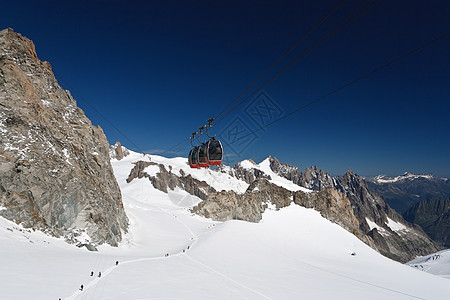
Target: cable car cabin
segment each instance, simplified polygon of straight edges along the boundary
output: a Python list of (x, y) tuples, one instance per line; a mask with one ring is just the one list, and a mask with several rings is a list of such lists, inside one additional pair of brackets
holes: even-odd
[(209, 164), (207, 163), (206, 156), (206, 150), (207, 144), (202, 144), (202, 145), (198, 147), (198, 152), (197, 159), (199, 168), (200, 167), (209, 167)]
[(197, 159), (197, 155), (198, 151), (197, 147), (194, 148), (190, 150), (188, 159), (189, 165), (192, 168), (199, 168)]
[(223, 148), (221, 142), (218, 140), (212, 139), (207, 143), (206, 152), (206, 161), (208, 165), (219, 165), (222, 163), (223, 157)]

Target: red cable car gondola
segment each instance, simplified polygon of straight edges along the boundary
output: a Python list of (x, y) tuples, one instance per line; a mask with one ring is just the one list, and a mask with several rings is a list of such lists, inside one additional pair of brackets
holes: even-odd
[[(221, 142), (214, 137), (209, 135), (208, 130), (211, 126), (211, 122), (214, 121), (214, 117), (208, 120), (208, 124), (199, 128), (199, 131), (192, 133), (191, 140), (191, 144), (193, 148), (189, 151), (188, 163), (191, 168), (200, 168), (205, 167), (216, 166), (221, 165), (223, 158), (223, 148)], [(207, 136), (211, 139), (207, 142), (201, 142), (199, 138), (205, 128), (206, 128)], [(196, 135), (201, 146), (193, 146), (192, 141)]]
[(197, 159), (199, 167), (209, 167), (209, 165), (206, 158), (207, 150), (206, 148), (207, 144), (203, 143), (202, 144), (202, 145), (198, 147), (198, 152)]
[(197, 157), (198, 150), (197, 148), (199, 147), (194, 147), (194, 148), (190, 150), (188, 160), (189, 166), (192, 168), (199, 168)]
[(206, 162), (210, 165), (219, 165), (222, 163), (223, 157), (223, 148), (221, 142), (213, 137), (212, 137), (210, 141), (208, 141), (206, 149)]

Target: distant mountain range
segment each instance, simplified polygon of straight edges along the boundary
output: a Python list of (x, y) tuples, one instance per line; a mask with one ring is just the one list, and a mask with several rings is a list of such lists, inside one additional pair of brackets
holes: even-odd
[(406, 172), (403, 175), (392, 177), (381, 175), (374, 177), (369, 177), (365, 178), (366, 181), (370, 190), (379, 194), (382, 195), (392, 208), (401, 213), (403, 213), (413, 205), (423, 200), (427, 200), (433, 198), (445, 198), (450, 197), (450, 181), (446, 178), (439, 178), (431, 174), (414, 174)]

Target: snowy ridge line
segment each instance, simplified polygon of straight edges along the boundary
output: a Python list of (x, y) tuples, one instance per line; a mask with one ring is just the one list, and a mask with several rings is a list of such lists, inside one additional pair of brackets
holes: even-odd
[(331, 271), (325, 269), (311, 264), (299, 259), (290, 256), (275, 249), (270, 245), (259, 239), (259, 241), (275, 252), (285, 257), (296, 261), (308, 266), (329, 274), (331, 274), (339, 277), (348, 279), (352, 281), (360, 283), (371, 286), (388, 291), (399, 294), (416, 299), (426, 300), (426, 298), (424, 298), (413, 295), (399, 291), (389, 288), (374, 284), (358, 279), (353, 278), (349, 276), (344, 275)]
[(251, 291), (266, 299), (272, 300), (272, 298), (270, 298), (263, 294), (247, 286), (242, 284), (235, 280), (225, 275), (211, 267), (207, 265), (188, 255), (186, 255), (186, 257), (195, 262), (201, 265), (215, 273), (228, 280), (234, 283)]
[(378, 175), (373, 178), (374, 181), (379, 184), (391, 183), (395, 183), (401, 181), (409, 180), (413, 180), (421, 178), (429, 180), (431, 180), (435, 177), (431, 174), (415, 174), (407, 172), (403, 174), (398, 176), (392, 177), (385, 175)]

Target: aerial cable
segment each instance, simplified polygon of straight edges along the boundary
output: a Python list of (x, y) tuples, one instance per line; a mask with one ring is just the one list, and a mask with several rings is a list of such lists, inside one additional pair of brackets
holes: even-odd
[(450, 31), (444, 34), (425, 44), (399, 57), (371, 71), (344, 85), (316, 99), (300, 107), (277, 119), (255, 130), (244, 136), (237, 138), (242, 139), (261, 130), (266, 127), (270, 126), (290, 116), (299, 111), (304, 109), (317, 102), (322, 100), (327, 97), (336, 93), (347, 87), (348, 87), (373, 74), (401, 60), (413, 54), (434, 43), (450, 35)]
[(205, 125), (206, 127), (206, 133), (207, 135), (210, 139), (214, 139), (215, 138), (215, 134), (214, 136), (210, 136), (209, 133), (209, 128), (214, 127), (210, 124), (215, 120), (215, 118), (211, 118), (207, 120), (207, 125)]
[(171, 147), (164, 151), (159, 154), (160, 155), (167, 153), (174, 149), (175, 149), (180, 146), (180, 145), (184, 143), (188, 143), (189, 142), (189, 138), (187, 138), (183, 140), (177, 144)]
[(173, 155), (174, 154), (177, 154), (183, 149), (189, 146), (190, 146), (190, 145), (189, 141), (185, 141), (185, 143), (176, 148), (171, 151)]
[[(307, 37), (321, 24), (335, 11), (346, 1), (344, 0), (343, 0), (335, 7), (323, 18), (299, 40), (285, 53), (274, 63), (264, 72), (249, 86), (236, 98), (231, 102), (229, 103), (227, 107), (222, 110), (215, 118), (210, 118), (211, 122), (218, 118), (221, 114), (225, 112), (230, 106), (244, 94), (255, 84), (268, 72), (275, 66), (299, 44)], [(187, 139), (173, 146), (167, 150), (161, 153), (162, 154), (166, 153), (175, 148), (181, 144), (188, 139)], [(209, 127), (213, 127), (214, 126), (209, 124), (211, 123), (208, 123)], [(181, 147), (184, 148), (185, 146)]]
[(289, 62), (289, 64), (284, 67), (278, 72), (269, 79), (262, 85), (239, 103), (224, 115), (218, 120), (215, 125), (218, 123), (255, 94), (293, 66), (313, 51), (351, 23), (365, 12), (376, 4), (379, 0), (374, 1), (371, 5), (366, 8), (357, 15), (350, 20), (344, 24), (338, 29), (330, 35), (326, 37), (329, 33), (335, 29), (364, 5), (368, 0), (359, 6), (343, 19), (332, 28), (314, 42), (310, 47), (306, 49)]
[(140, 151), (142, 153), (146, 153), (138, 146), (126, 135), (114, 125), (114, 123), (107, 118), (94, 106), (87, 101), (81, 94), (77, 92), (77, 90), (70, 86), (59, 73), (58, 75), (59, 81), (61, 81), (69, 90), (72, 94), (76, 96), (77, 99), (86, 104), (91, 108), (101, 117), (114, 129), (134, 146), (136, 150)]
[[(319, 44), (314, 47), (312, 47), (316, 44), (328, 34), (352, 15), (358, 10), (365, 4), (370, 0), (366, 0), (348, 15), (332, 28), (323, 35), (309, 48), (308, 48), (295, 58), (289, 64), (267, 81), (263, 85), (242, 101), (218, 120), (217, 120), (215, 126), (219, 122), (243, 103), (269, 83), (275, 79), (291, 67), (301, 59), (305, 56), (310, 53), (316, 48), (322, 44), (331, 37), (353, 21), (377, 2), (380, 0), (377, 0), (372, 4), (351, 20), (345, 24), (339, 29)], [(289, 53), (303, 40), (317, 27), (336, 10), (346, 0), (342, 1), (331, 11), (317, 24), (300, 40), (292, 47), (254, 82), (240, 95), (227, 106), (218, 116), (219, 116), (228, 108), (249, 89), (257, 82), (283, 58)], [(169, 149), (172, 149), (181, 144), (179, 143)], [(210, 125), (211, 128), (215, 125)], [(211, 118), (216, 120), (217, 118)], [(168, 150), (162, 153), (168, 152)], [(304, 55), (299, 58), (302, 54)], [(181, 147), (185, 148), (186, 146)], [(305, 54), (303, 53), (308, 52)]]
[(275, 66), (300, 43), (307, 37), (322, 23), (338, 8), (346, 1), (344, 0), (343, 0), (334, 8), (323, 18), (311, 29), (286, 52), (275, 62), (265, 71), (249, 86), (236, 98), (225, 107), (214, 119), (216, 119), (223, 113), (237, 100), (245, 93), (255, 84), (268, 72)]

